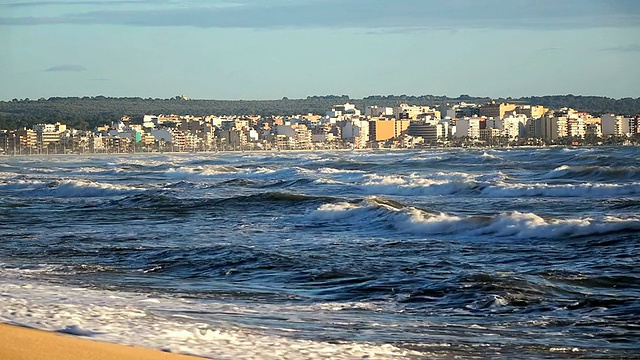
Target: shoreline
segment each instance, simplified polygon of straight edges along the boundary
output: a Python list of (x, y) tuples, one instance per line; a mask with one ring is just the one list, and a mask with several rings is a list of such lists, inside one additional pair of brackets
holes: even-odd
[(2, 342), (0, 349), (0, 359), (23, 360), (38, 360), (42, 359), (59, 360), (83, 360), (87, 359), (98, 360), (197, 360), (206, 358), (189, 355), (167, 352), (158, 350), (105, 342), (87, 338), (15, 325), (0, 323), (0, 338)]
[(162, 155), (196, 155), (237, 154), (265, 154), (296, 153), (331, 152), (340, 153), (357, 152), (408, 151), (447, 150), (501, 150), (534, 149), (563, 148), (569, 149), (611, 147), (632, 147), (638, 145), (586, 145), (578, 146), (556, 145), (541, 146), (525, 145), (520, 146), (504, 147), (438, 147), (416, 148), (359, 148), (351, 149), (347, 148), (343, 149), (302, 149), (280, 150), (231, 150), (209, 151), (178, 151), (156, 152), (110, 152), (104, 153), (98, 152), (94, 153), (42, 154), (0, 154), (0, 158), (51, 157), (68, 157), (113, 156)]

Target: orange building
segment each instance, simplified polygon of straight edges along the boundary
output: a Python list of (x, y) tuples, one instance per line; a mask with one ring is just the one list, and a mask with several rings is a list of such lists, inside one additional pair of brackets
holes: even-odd
[(370, 141), (383, 141), (391, 139), (395, 137), (396, 125), (396, 119), (387, 120), (375, 119), (369, 121), (369, 137)]

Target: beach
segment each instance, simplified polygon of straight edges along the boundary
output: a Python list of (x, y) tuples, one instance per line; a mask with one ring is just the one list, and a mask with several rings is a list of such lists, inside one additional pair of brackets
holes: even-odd
[(161, 351), (95, 341), (68, 335), (16, 326), (0, 324), (0, 337), (2, 341), (0, 348), (0, 358), (8, 360), (37, 360), (41, 359), (60, 360), (129, 360), (195, 360), (200, 358), (190, 356), (171, 353)]

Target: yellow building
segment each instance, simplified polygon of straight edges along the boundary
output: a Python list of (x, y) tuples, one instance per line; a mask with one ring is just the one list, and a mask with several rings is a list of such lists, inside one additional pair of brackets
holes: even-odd
[(539, 105), (531, 106), (533, 105), (519, 105), (521, 106), (517, 106), (516, 111), (518, 114), (522, 114), (527, 116), (528, 118), (532, 118), (536, 119), (541, 117), (549, 110), (543, 106)]
[(409, 126), (410, 126), (411, 122), (410, 120), (396, 120), (395, 122), (394, 135), (395, 138), (398, 138), (407, 134)]

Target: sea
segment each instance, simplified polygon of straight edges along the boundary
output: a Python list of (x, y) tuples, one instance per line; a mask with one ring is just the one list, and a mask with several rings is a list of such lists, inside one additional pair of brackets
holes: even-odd
[(60, 332), (98, 340), (220, 359), (558, 359), (567, 358), (636, 359), (640, 357), (640, 147), (613, 147), (387, 150), (284, 152), (170, 153), (0, 157), (0, 322)]

